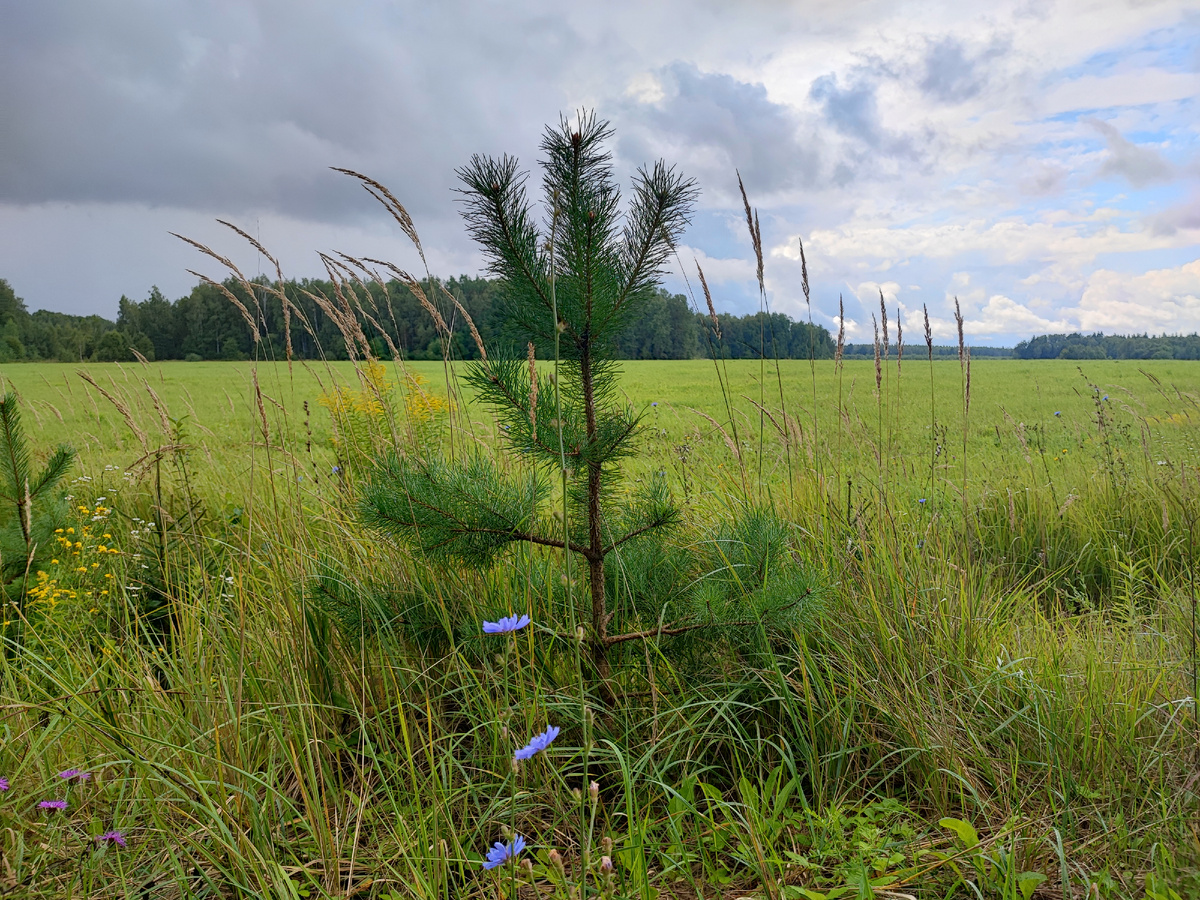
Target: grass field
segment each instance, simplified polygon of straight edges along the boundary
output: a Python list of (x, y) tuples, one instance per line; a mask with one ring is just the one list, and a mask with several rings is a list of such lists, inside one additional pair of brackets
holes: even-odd
[[(495, 422), (430, 362), (365, 374), (350, 364), (200, 363), (5, 366), (0, 378), (15, 395), (35, 458), (65, 440), (79, 451), (54, 556), (26, 608), (25, 649), (3, 661), (0, 730), (0, 887), (20, 897), (767, 897), (1197, 897), (1200, 736), (1193, 693), (1200, 452), (1200, 363), (973, 361), (968, 407), (960, 365), (891, 358), (879, 375), (870, 363), (625, 362), (621, 388), (643, 416), (642, 452), (626, 465), (629, 487), (661, 477), (684, 503), (676, 541), (685, 550), (775, 541), (812, 584), (812, 613), (790, 637), (746, 649), (733, 637), (699, 645), (650, 633), (621, 653), (605, 690), (585, 683), (577, 642), (555, 625), (579, 575), (552, 553), (524, 550), (483, 571), (433, 564), (359, 524), (355, 505), (376, 454), (392, 446), (412, 455), (483, 453), (518, 471)], [(481, 868), (489, 844), (525, 836), (530, 867)], [(563, 731), (546, 751), (514, 770), (511, 749), (553, 720)], [(480, 621), (525, 611), (536, 624), (510, 638), (480, 635)], [(126, 843), (96, 839), (115, 828)]]

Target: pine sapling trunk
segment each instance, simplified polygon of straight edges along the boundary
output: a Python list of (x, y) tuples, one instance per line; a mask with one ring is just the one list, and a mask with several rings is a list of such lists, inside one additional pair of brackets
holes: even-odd
[[(592, 602), (592, 615), (593, 637), (591, 648), (592, 661), (602, 679), (607, 680), (610, 673), (608, 658), (606, 592), (604, 568), (605, 552), (602, 539), (600, 494), (602, 469), (600, 462), (592, 458), (588, 463), (587, 516), (588, 520), (588, 550), (585, 555), (588, 561)], [(581, 376), (586, 422), (586, 433), (589, 444), (593, 444), (597, 434), (594, 388), (591, 365), (591, 349), (589, 343), (585, 344), (580, 360)]]

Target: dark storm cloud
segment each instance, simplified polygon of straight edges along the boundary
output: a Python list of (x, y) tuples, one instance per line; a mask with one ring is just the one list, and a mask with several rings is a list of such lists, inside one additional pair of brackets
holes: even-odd
[[(0, 203), (131, 202), (233, 212), (257, 207), (306, 218), (340, 218), (370, 203), (327, 169), (332, 164), (364, 169), (384, 180), (402, 179), (415, 188), (416, 207), (446, 207), (453, 167), (513, 128), (512, 122), (559, 110), (562, 91), (549, 76), (559, 61), (568, 72), (573, 34), (565, 24), (473, 4), (433, 14), (387, 7), (346, 12), (331, 6), (266, 0), (258, 3), (122, 3), (24, 4), (0, 14), (0, 79), (7, 91), (0, 161)], [(537, 44), (538, 52), (518, 57), (528, 89), (505, 93), (487, 69), (514, 55), (514, 34)]]
[(677, 163), (715, 197), (728, 200), (736, 189), (735, 169), (740, 171), (748, 186), (752, 183), (761, 200), (765, 195), (813, 185), (821, 177), (821, 157), (819, 140), (789, 107), (771, 101), (763, 84), (746, 83), (729, 75), (705, 73), (690, 64), (674, 63), (656, 72), (662, 96), (653, 102), (626, 101), (619, 111), (620, 156), (636, 164), (660, 156)]

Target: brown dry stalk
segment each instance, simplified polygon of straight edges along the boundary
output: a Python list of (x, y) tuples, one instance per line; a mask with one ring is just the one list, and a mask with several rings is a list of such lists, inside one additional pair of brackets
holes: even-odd
[(711, 294), (707, 285), (705, 277), (700, 264), (696, 262), (699, 278), (706, 301), (711, 321), (718, 341), (722, 339), (722, 334), (718, 318), (715, 309)]
[(897, 374), (900, 375), (903, 355), (903, 337), (901, 315), (900, 308), (898, 304), (896, 319), (896, 330), (897, 328), (896, 343), (898, 356), (897, 357)]
[(874, 354), (875, 374), (878, 393), (881, 389), (882, 376), (881, 357), (881, 348), (878, 321), (872, 313), (872, 320), (874, 331)]
[(965, 367), (965, 411), (969, 413), (970, 402), (971, 398), (971, 361), (970, 348), (964, 349)]
[(258, 381), (256, 368), (252, 368), (251, 373), (257, 408), (260, 416), (260, 426), (263, 436), (265, 446), (269, 448), (270, 444), (269, 430), (262, 393)]

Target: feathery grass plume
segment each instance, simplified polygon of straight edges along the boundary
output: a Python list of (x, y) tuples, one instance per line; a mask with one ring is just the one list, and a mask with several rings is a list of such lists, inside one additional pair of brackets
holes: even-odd
[(798, 241), (802, 267), (801, 270), (801, 284), (806, 303), (811, 315), (810, 290), (809, 278), (808, 276), (805, 251), (803, 245), (802, 239), (798, 236)]
[(762, 248), (761, 235), (757, 214), (751, 207), (740, 173), (735, 170), (741, 195), (743, 202), (747, 225), (756, 259), (756, 274), (761, 294), (765, 295), (764, 265)]
[(958, 298), (955, 296), (955, 318), (957, 329), (957, 340), (958, 356), (960, 364), (964, 363), (964, 350), (965, 346), (964, 337), (964, 320), (962, 315)]
[(417, 250), (424, 267), (428, 268), (422, 246), (413, 221), (406, 209), (383, 184), (367, 176), (347, 168), (331, 167), (333, 170), (359, 180), (366, 191), (387, 209)]
[(933, 355), (933, 345), (931, 328), (927, 305), (923, 304), (924, 326), (924, 337), (927, 348), (928, 358), (932, 363)]
[(468, 327), (470, 333), (483, 362), (487, 363), (487, 353), (481, 336), (473, 319), (459, 300), (442, 286), (439, 281), (439, 287), (446, 296), (450, 299), (461, 314)]
[[(223, 284), (209, 277), (191, 269), (185, 270), (196, 277), (204, 283), (216, 289), (235, 306), (246, 322), (250, 329), (255, 343), (259, 342), (261, 338), (256, 319), (249, 311), (242, 301)], [(184, 238), (190, 243), (196, 243)]]
[(889, 343), (888, 320), (884, 298), (882, 290), (879, 291), (882, 329), (882, 357), (885, 362), (888, 358), (889, 354)]
[(722, 338), (721, 328), (709, 288), (708, 288), (704, 274), (700, 264), (696, 262), (697, 270), (703, 293), (705, 297), (707, 306), (717, 340), (720, 341)]
[(874, 332), (874, 355), (875, 377), (878, 394), (881, 390), (882, 378), (881, 353), (881, 346), (878, 321), (873, 313), (872, 316), (872, 321)]
[(900, 306), (898, 305), (896, 317), (896, 323), (897, 371), (898, 376), (900, 375), (903, 356), (903, 335)]
[(535, 345), (531, 340), (527, 345), (529, 377), (529, 415), (532, 435), (537, 435), (537, 420), (538, 380), (536, 364)]
[(273, 265), (276, 275), (276, 288), (267, 287), (267, 292), (281, 300), (285, 341), (285, 355), (290, 369), (293, 353), (291, 330), (291, 303), (286, 296), (284, 290), (284, 280), (279, 262), (258, 240), (236, 225), (223, 219), (217, 219), (217, 222), (232, 230), (244, 239)]
[(116, 408), (130, 429), (138, 439), (144, 452), (149, 452), (149, 442), (146, 434), (137, 423), (129, 407), (122, 401), (99, 385), (91, 375), (83, 370), (77, 370), (76, 374), (95, 389)]
[(840, 370), (843, 364), (844, 349), (845, 343), (845, 326), (844, 303), (842, 295), (839, 295), (839, 317), (838, 315), (839, 327), (837, 337), (835, 355), (835, 367)]

